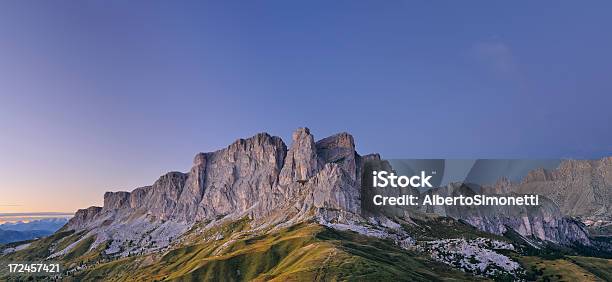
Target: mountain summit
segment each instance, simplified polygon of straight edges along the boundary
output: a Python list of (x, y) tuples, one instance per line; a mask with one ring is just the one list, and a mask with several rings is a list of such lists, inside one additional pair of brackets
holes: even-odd
[[(80, 232), (85, 231), (96, 238), (92, 248), (104, 242), (112, 241), (109, 251), (126, 255), (147, 246), (155, 248), (164, 247), (171, 243), (171, 239), (181, 235), (198, 222), (221, 219), (237, 219), (247, 216), (262, 225), (294, 223), (316, 215), (325, 218), (359, 217), (360, 211), (360, 181), (363, 161), (369, 159), (380, 159), (378, 155), (361, 156), (356, 153), (353, 137), (347, 133), (336, 134), (316, 142), (308, 128), (299, 128), (293, 134), (292, 146), (288, 149), (282, 139), (263, 132), (247, 139), (239, 139), (225, 149), (196, 155), (191, 169), (188, 173), (170, 172), (160, 177), (153, 185), (138, 188), (130, 192), (107, 192), (104, 196), (104, 206), (79, 210), (63, 230)], [(128, 247), (127, 242), (139, 242)], [(151, 239), (142, 241), (143, 237)]]
[[(544, 206), (514, 211), (473, 209), (468, 212), (456, 209), (435, 210), (407, 209), (394, 214), (372, 214), (362, 207), (361, 183), (365, 164), (371, 162), (389, 166), (378, 154), (360, 155), (355, 150), (355, 141), (349, 133), (341, 133), (316, 141), (308, 128), (299, 128), (293, 133), (291, 147), (287, 147), (281, 138), (264, 133), (236, 141), (226, 148), (214, 152), (198, 153), (194, 158), (192, 168), (187, 172), (169, 172), (149, 186), (137, 188), (130, 192), (108, 192), (104, 194), (104, 206), (78, 210), (73, 218), (53, 236), (34, 242), (29, 246), (4, 249), (6, 258), (59, 259), (68, 263), (68, 274), (83, 278), (96, 278), (99, 273), (125, 275), (132, 270), (141, 274), (142, 279), (217, 277), (219, 271), (238, 280), (278, 277), (295, 277), (287, 271), (293, 267), (311, 275), (320, 275), (319, 271), (302, 264), (298, 254), (313, 252), (309, 248), (322, 247), (328, 261), (337, 254), (358, 261), (371, 259), (366, 251), (355, 246), (344, 246), (342, 242), (361, 242), (379, 251), (405, 256), (410, 252), (429, 253), (428, 259), (418, 262), (428, 264), (435, 261), (451, 265), (459, 265), (465, 271), (487, 276), (509, 275), (515, 277), (525, 274), (519, 264), (505, 256), (486, 249), (492, 247), (516, 251), (516, 247), (501, 237), (510, 231), (538, 249), (547, 242), (568, 246), (594, 246), (582, 223), (565, 217), (554, 203), (545, 201)], [(387, 261), (384, 256), (375, 264), (381, 267), (378, 274), (362, 269), (364, 277), (377, 278), (408, 267)], [(462, 276), (452, 270), (437, 273), (420, 269), (411, 277), (418, 280)], [(258, 254), (262, 252), (275, 258), (274, 263), (251, 262), (257, 269), (242, 267), (251, 257), (245, 257), (250, 249)], [(233, 260), (248, 272), (225, 273), (226, 259)], [(464, 261), (463, 253), (466, 248), (473, 254), (486, 254), (486, 260)], [(466, 188), (450, 186), (432, 190), (449, 195)], [(123, 260), (130, 268), (103, 268), (118, 260)], [(462, 254), (455, 256), (441, 256), (441, 252)], [(175, 266), (171, 260), (187, 260)], [(441, 267), (437, 264), (424, 269)], [(284, 263), (283, 269), (274, 268)], [(298, 245), (285, 245), (288, 241)], [(147, 272), (135, 270), (148, 268)]]

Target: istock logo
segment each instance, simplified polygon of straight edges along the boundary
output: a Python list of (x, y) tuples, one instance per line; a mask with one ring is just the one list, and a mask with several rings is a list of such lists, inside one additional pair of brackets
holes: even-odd
[(415, 175), (410, 177), (406, 176), (397, 176), (392, 172), (390, 173), (386, 171), (373, 171), (373, 187), (378, 188), (384, 188), (390, 186), (395, 188), (400, 187), (404, 188), (410, 186), (416, 188), (422, 187), (426, 187), (431, 188), (432, 186), (429, 181), (432, 177), (432, 175), (426, 175), (425, 171), (421, 171), (421, 175)]

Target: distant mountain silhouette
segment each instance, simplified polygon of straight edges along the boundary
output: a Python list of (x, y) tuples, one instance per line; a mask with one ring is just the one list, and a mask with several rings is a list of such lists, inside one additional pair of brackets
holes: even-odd
[(34, 239), (42, 237), (47, 236), (53, 233), (53, 231), (45, 230), (18, 231), (10, 230), (4, 230), (0, 229), (0, 244), (2, 244), (14, 242)]
[(43, 219), (27, 222), (20, 222), (0, 224), (0, 244), (10, 243), (12, 242), (35, 239), (52, 234), (66, 224), (67, 220), (66, 218), (49, 218), (47, 219)]

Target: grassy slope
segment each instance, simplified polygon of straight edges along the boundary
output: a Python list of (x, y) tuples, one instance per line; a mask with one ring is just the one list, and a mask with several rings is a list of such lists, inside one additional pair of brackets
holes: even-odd
[(555, 259), (546, 259), (535, 256), (523, 256), (519, 257), (515, 257), (523, 266), (527, 272), (527, 276), (529, 280), (544, 281), (612, 281), (610, 276), (612, 269), (612, 260), (608, 259), (574, 256)]
[(49, 249), (56, 244), (61, 240), (73, 234), (73, 231), (66, 231), (64, 232), (58, 232), (50, 236), (32, 242), (31, 244), (27, 249), (20, 251), (4, 256), (0, 257), (1, 260), (10, 261), (40, 261), (48, 257), (51, 253)]
[(606, 281), (612, 281), (612, 259), (604, 259), (591, 257), (569, 256), (568, 260), (577, 265), (585, 269)]
[(349, 232), (336, 231), (314, 224), (300, 224), (271, 234), (252, 238), (234, 238), (182, 247), (172, 251), (152, 263), (142, 258), (135, 258), (130, 261), (119, 264), (115, 262), (100, 265), (81, 274), (80, 279), (89, 279), (111, 275), (117, 275), (118, 280), (131, 280), (135, 281), (150, 280), (198, 281), (242, 281), (246, 280), (263, 281), (320, 281), (339, 280), (368, 281), (388, 279), (404, 281), (461, 280), (473, 280), (474, 278), (464, 273), (431, 261), (414, 253), (401, 250), (389, 242), (362, 236)]
[[(62, 231), (45, 238), (39, 240), (33, 241), (29, 247), (23, 250), (4, 256), (0, 256), (0, 263), (5, 262), (35, 262), (45, 260), (51, 253), (50, 249), (52, 248), (56, 251), (62, 250), (71, 244), (78, 241), (82, 237), (82, 233), (76, 234), (72, 231)], [(100, 244), (97, 248), (90, 250), (91, 246), (95, 240), (94, 236), (81, 239), (69, 252), (64, 255), (53, 260), (61, 262), (64, 268), (69, 268), (77, 266), (81, 264), (94, 262), (106, 258), (103, 251), (108, 246), (108, 242)], [(23, 280), (31, 279), (27, 276), (22, 276)], [(0, 275), (0, 281), (6, 278)]]
[(489, 233), (481, 231), (471, 225), (446, 217), (432, 217), (425, 220), (413, 218), (412, 220), (414, 224), (402, 224), (403, 228), (417, 240), (420, 241), (427, 241), (452, 238), (457, 238), (474, 239), (480, 237), (490, 238), (503, 241), (507, 241), (506, 238)]
[[(186, 241), (190, 244), (182, 246), (164, 254), (130, 257), (108, 262), (103, 252), (109, 242), (89, 251), (93, 237), (83, 238), (61, 259), (65, 266), (73, 267), (84, 263), (95, 266), (65, 277), (65, 281), (89, 281), (94, 280), (117, 281), (152, 281), (156, 280), (185, 281), (333, 281), (341, 280), (364, 281), (398, 280), (403, 281), (474, 280), (474, 277), (436, 262), (422, 254), (403, 250), (387, 241), (331, 229), (312, 223), (304, 223), (268, 234), (253, 237), (239, 232), (249, 229), (248, 220), (240, 220), (215, 227), (202, 233), (190, 232)], [(511, 256), (523, 265), (530, 280), (545, 281), (611, 281), (612, 260), (577, 256), (562, 256), (546, 259), (537, 255), (522, 256), (512, 252)], [(417, 239), (426, 241), (439, 238), (464, 237), (469, 238), (482, 235), (461, 223), (441, 219), (430, 224), (418, 221), (416, 226), (405, 226)], [(52, 236), (33, 242), (28, 249), (0, 258), (12, 261), (33, 261), (43, 259), (49, 255), (49, 246), (61, 249), (78, 240), (82, 235), (69, 232), (60, 232)], [(203, 238), (213, 238), (221, 233), (222, 239), (207, 241)]]
[(75, 242), (79, 240), (84, 234), (84, 232), (80, 232), (78, 233), (74, 233), (70, 235), (59, 240), (55, 248), (56, 251), (60, 251), (63, 250), (70, 245)]

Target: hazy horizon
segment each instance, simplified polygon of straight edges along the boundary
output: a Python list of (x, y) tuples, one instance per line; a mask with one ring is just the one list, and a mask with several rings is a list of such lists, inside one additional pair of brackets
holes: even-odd
[(22, 222), (30, 222), (38, 220), (60, 218), (71, 218), (75, 213), (53, 212), (40, 212), (38, 213), (0, 213), (0, 224)]
[(289, 146), (293, 129), (307, 125), (318, 139), (343, 131), (353, 134), (360, 154), (377, 152), (386, 158), (424, 158), (469, 159), (477, 158), (594, 159), (612, 155), (611, 106), (612, 39), (609, 35), (611, 2), (550, 2), (496, 3), (487, 1), (442, 3), (424, 2), (291, 2), (223, 3), (147, 1), (76, 1), (52, 2), (5, 1), (0, 3), (0, 213), (56, 211), (71, 212), (102, 203), (104, 191), (128, 191), (151, 183), (168, 171), (189, 171), (194, 154), (224, 148), (235, 140), (263, 132), (282, 137)]

